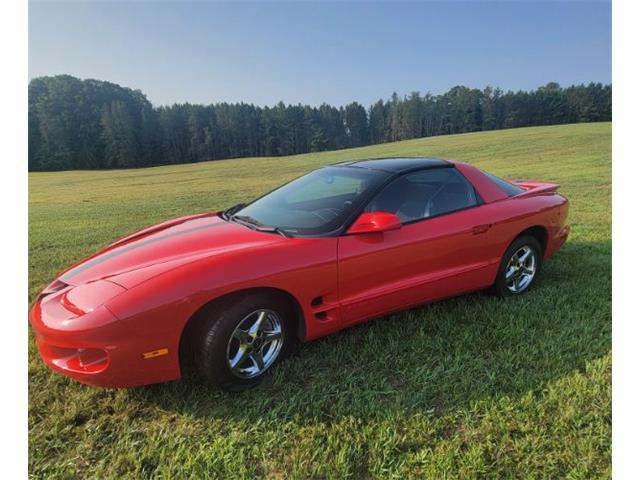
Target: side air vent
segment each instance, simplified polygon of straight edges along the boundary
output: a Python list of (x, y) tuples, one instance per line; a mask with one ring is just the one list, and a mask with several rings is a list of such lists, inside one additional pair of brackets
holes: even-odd
[(311, 302), (311, 306), (314, 307), (321, 305), (323, 302), (323, 297), (321, 296), (317, 296), (319, 297), (315, 297)]

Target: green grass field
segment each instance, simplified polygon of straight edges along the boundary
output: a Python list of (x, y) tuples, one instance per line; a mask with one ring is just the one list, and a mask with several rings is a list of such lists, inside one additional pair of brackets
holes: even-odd
[(342, 151), (280, 158), (243, 159), (144, 169), (94, 172), (31, 173), (29, 179), (29, 300), (62, 269), (114, 239), (143, 226), (180, 215), (222, 208), (252, 197), (315, 167), (347, 159), (377, 156), (421, 155), (465, 160), (500, 176), (557, 181), (570, 201), (571, 240), (545, 266), (536, 288), (524, 296), (505, 301), (480, 293), (441, 302), (371, 322), (302, 346), (255, 390), (233, 395), (183, 381), (131, 390), (103, 390), (83, 386), (48, 370), (39, 360), (30, 335), (29, 360), (29, 470), (32, 477), (77, 478), (487, 478), (607, 478), (611, 470), (611, 123), (517, 129), (422, 139)]

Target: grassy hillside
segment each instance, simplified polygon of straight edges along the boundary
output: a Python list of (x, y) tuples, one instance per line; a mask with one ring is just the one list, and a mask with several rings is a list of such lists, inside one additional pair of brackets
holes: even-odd
[(343, 151), (278, 158), (243, 159), (125, 171), (34, 173), (29, 175), (29, 289), (30, 299), (62, 269), (126, 232), (170, 217), (221, 208), (252, 197), (313, 168), (342, 160), (378, 156), (418, 155), (460, 159), (502, 176), (557, 181), (570, 200), (572, 235), (567, 245), (546, 264), (537, 286), (524, 297), (502, 301), (479, 292), (377, 320), (303, 346), (297, 354), (278, 367), (259, 388), (236, 396), (184, 382), (127, 390), (101, 390), (82, 386), (43, 367), (31, 341), (29, 360), (29, 469), (32, 477), (237, 477), (303, 478), (546, 477), (594, 478), (610, 476), (611, 434), (611, 123), (601, 123), (519, 129), (423, 139)]

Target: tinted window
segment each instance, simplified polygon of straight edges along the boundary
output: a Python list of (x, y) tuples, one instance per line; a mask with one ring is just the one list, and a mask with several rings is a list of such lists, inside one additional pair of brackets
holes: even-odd
[(264, 226), (278, 227), (292, 234), (313, 235), (327, 233), (339, 228), (354, 209), (362, 207), (363, 202), (371, 192), (389, 178), (389, 173), (367, 169), (350, 167), (326, 167), (303, 176), (275, 190), (234, 213), (234, 215), (250, 217), (258, 224)]
[(474, 188), (455, 168), (436, 168), (407, 174), (395, 180), (383, 189), (366, 207), (366, 212), (381, 211), (393, 213), (399, 216), (403, 223), (436, 216), (477, 205), (477, 199)]
[(483, 172), (486, 176), (492, 180), (505, 194), (511, 197), (519, 194), (526, 191), (520, 187), (516, 185), (493, 175), (486, 173), (488, 172)]

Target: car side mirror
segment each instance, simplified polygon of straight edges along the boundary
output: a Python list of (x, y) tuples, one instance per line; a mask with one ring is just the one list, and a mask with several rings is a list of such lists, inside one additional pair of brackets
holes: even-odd
[(383, 232), (399, 229), (402, 225), (399, 217), (394, 214), (386, 212), (373, 212), (361, 214), (348, 230), (346, 234), (357, 234)]

